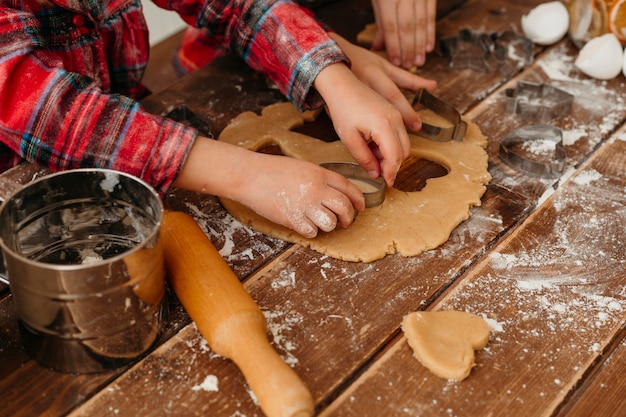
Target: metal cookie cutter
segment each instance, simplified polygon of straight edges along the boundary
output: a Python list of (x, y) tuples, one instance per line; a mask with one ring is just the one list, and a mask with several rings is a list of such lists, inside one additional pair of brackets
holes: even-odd
[(550, 85), (533, 83), (524, 81), (518, 81), (516, 88), (505, 89), (506, 101), (506, 111), (519, 116), (524, 120), (532, 119), (540, 123), (546, 123), (553, 119), (565, 116), (571, 112), (574, 96), (564, 91)]
[(546, 125), (528, 125), (517, 129), (507, 135), (500, 143), (499, 154), (500, 158), (511, 167), (532, 176), (547, 178), (559, 178), (565, 170), (566, 154), (562, 144), (562, 131), (554, 126)]
[(382, 176), (377, 179), (372, 179), (358, 164), (349, 162), (329, 162), (325, 163), (321, 163), (320, 166), (343, 175), (356, 185), (363, 193), (365, 201), (365, 207), (370, 208), (378, 206), (384, 203), (386, 187), (386, 182)]
[(450, 59), (449, 68), (457, 70), (469, 69), (481, 73), (498, 71), (507, 78), (511, 76), (533, 60), (534, 44), (528, 39), (512, 31), (508, 31), (497, 33), (490, 33), (476, 32), (466, 28), (459, 30), (458, 35), (440, 38), (439, 49), (444, 56)]
[(433, 111), (435, 113), (449, 121), (453, 125), (448, 127), (442, 127), (431, 125), (426, 123), (422, 123), (422, 128), (417, 134), (427, 139), (439, 142), (444, 142), (453, 140), (462, 141), (465, 135), (467, 127), (467, 123), (463, 121), (460, 114), (455, 108), (431, 94), (426, 89), (421, 89), (417, 91), (412, 103), (414, 107), (418, 104)]

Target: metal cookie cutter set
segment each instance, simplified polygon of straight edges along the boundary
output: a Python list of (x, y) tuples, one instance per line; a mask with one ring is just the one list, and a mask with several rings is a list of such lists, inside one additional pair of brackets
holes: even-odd
[(422, 127), (418, 134), (427, 139), (440, 142), (451, 141), (451, 140), (462, 141), (466, 133), (467, 125), (462, 119), (460, 113), (452, 106), (431, 94), (427, 90), (421, 89), (417, 91), (412, 103), (414, 108), (417, 106), (430, 109), (435, 113), (448, 121), (452, 125), (447, 127), (442, 127), (436, 126), (426, 123), (422, 123)]
[(533, 120), (543, 124), (523, 126), (508, 134), (500, 143), (499, 154), (502, 160), (513, 168), (532, 176), (547, 178), (558, 178), (564, 173), (566, 159), (566, 154), (562, 143), (563, 135), (561, 130), (553, 126), (547, 125), (550, 120), (564, 116), (570, 113), (573, 105), (574, 96), (564, 91), (550, 85), (519, 81), (516, 87), (505, 90), (506, 100), (506, 110), (518, 116), (523, 120)]
[(459, 30), (458, 35), (440, 38), (439, 47), (442, 54), (450, 60), (449, 67), (456, 70), (470, 69), (480, 73), (485, 73), (493, 71), (498, 71), (507, 77), (511, 76), (519, 69), (532, 62), (534, 45), (529, 39), (512, 31), (508, 31), (497, 33), (488, 33), (476, 32), (466, 28)]

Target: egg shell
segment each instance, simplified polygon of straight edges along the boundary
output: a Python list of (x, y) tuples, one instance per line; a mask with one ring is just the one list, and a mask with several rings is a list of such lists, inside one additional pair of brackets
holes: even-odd
[(623, 59), (623, 65), (622, 72), (625, 77), (626, 75), (626, 49), (624, 50)]
[(609, 80), (618, 76), (624, 67), (624, 52), (620, 43), (616, 36), (611, 33), (593, 38), (582, 47), (574, 63), (575, 67), (585, 74), (593, 78), (604, 80)]
[(521, 21), (522, 29), (526, 37), (534, 43), (541, 45), (550, 45), (555, 43), (562, 39), (569, 29), (569, 14), (564, 4), (559, 1), (553, 1), (538, 5), (534, 8), (526, 15), (522, 16)]

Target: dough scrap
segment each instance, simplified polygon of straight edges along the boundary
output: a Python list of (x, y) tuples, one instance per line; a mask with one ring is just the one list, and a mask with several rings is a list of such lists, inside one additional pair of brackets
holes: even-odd
[[(443, 244), (457, 225), (469, 217), (470, 207), (480, 205), (482, 197), (491, 178), (488, 172), (488, 156), (485, 150), (487, 142), (476, 125), (466, 120), (468, 128), (464, 141), (434, 142), (410, 133), (412, 156), (425, 159), (439, 164), (448, 170), (448, 174), (442, 177), (428, 179), (423, 189), (416, 192), (406, 192), (391, 188), (387, 188), (385, 202), (380, 206), (368, 209), (360, 213), (351, 226), (345, 229), (338, 228), (328, 233), (320, 232), (316, 238), (308, 239), (291, 230), (269, 221), (248, 208), (231, 200), (221, 199), (222, 204), (238, 220), (260, 232), (288, 241), (304, 245), (332, 257), (348, 261), (370, 262), (396, 252), (404, 256), (414, 256)], [(314, 113), (300, 113), (291, 103), (277, 103), (264, 108), (261, 115), (251, 112), (245, 112), (236, 117), (220, 134), (219, 140), (241, 146), (255, 151), (269, 145), (278, 145), (284, 155), (317, 163), (326, 162), (355, 161), (341, 141), (327, 142), (290, 130), (313, 118)], [(424, 121), (435, 124), (428, 119), (436, 115), (425, 112), (420, 113)]]
[(484, 319), (474, 314), (460, 311), (451, 310), (449, 311), (421, 312), (411, 313), (405, 316), (402, 323), (402, 329), (415, 356), (423, 365), (439, 377), (459, 381), (465, 379), (470, 373), (475, 364), (474, 350), (481, 349), (486, 346), (489, 338), (489, 327)]

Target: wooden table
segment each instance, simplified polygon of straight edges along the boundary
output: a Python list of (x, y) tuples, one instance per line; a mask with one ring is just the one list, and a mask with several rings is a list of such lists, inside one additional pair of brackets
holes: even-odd
[[(456, 107), (479, 126), (487, 138), (492, 179), (481, 203), (443, 246), (412, 258), (393, 256), (368, 264), (337, 261), (310, 250), (254, 233), (233, 221), (215, 198), (176, 190), (168, 199), (173, 208), (192, 213), (265, 313), (273, 345), (310, 388), (320, 416), (623, 416), (626, 397), (626, 250), (623, 245), (626, 225), (626, 84), (622, 75), (609, 82), (594, 81), (577, 72), (572, 64), (578, 50), (566, 38), (554, 46), (534, 48), (534, 61), (512, 74), (450, 69), (448, 58), (434, 53), (419, 74), (439, 81), (438, 96)], [(0, 286), (0, 416), (262, 416), (236, 365), (212, 353), (173, 295), (169, 295), (170, 316), (157, 347), (136, 365), (92, 375), (70, 375), (47, 370), (30, 360), (22, 349), (9, 289)], [(518, 80), (550, 84), (576, 95), (571, 114), (550, 122), (564, 131), (567, 171), (559, 180), (533, 178), (509, 168), (498, 157), (499, 141), (509, 132), (530, 122), (506, 111), (504, 89), (514, 87)], [(176, 108), (208, 122), (215, 137), (232, 117), (245, 110), (259, 111), (263, 106), (283, 99), (279, 93), (235, 58), (228, 57), (184, 79), (143, 104), (153, 112), (164, 114)], [(488, 346), (477, 353), (477, 365), (467, 379), (458, 383), (436, 377), (416, 361), (399, 327), (403, 316), (411, 311), (455, 309), (473, 312), (487, 319), (492, 330)], [(485, 33), (520, 30), (520, 17), (541, 2), (520, 0), (440, 2), (439, 36), (455, 36), (462, 27)], [(318, 12), (350, 39), (372, 17), (364, 2), (339, 2), (323, 5)], [(4, 196), (44, 171), (25, 165), (1, 175), (0, 188)], [(218, 391), (202, 389), (203, 380), (212, 375), (218, 380)]]

